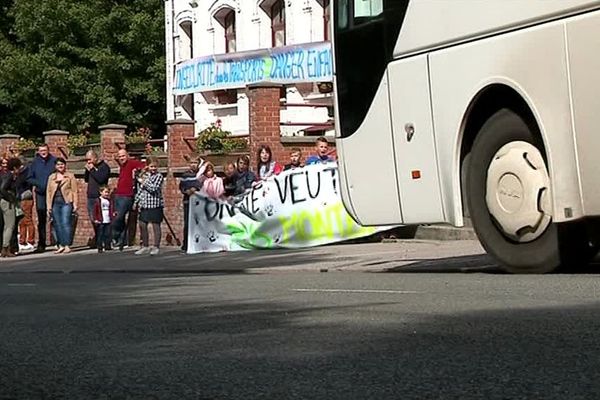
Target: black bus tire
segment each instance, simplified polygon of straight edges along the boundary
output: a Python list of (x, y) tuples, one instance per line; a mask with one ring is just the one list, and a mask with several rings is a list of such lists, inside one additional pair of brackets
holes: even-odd
[(523, 243), (516, 242), (505, 235), (497, 225), (490, 213), (486, 201), (486, 186), (488, 169), (493, 158), (500, 148), (510, 142), (523, 141), (531, 144), (544, 154), (540, 136), (516, 113), (508, 109), (501, 109), (490, 117), (481, 128), (473, 144), (467, 175), (467, 200), (469, 212), (475, 232), (486, 251), (496, 259), (506, 271), (513, 273), (526, 273), (535, 274), (546, 273), (587, 262), (595, 253), (594, 249), (590, 249), (584, 228), (579, 223), (559, 224), (551, 222), (542, 234), (532, 241)]

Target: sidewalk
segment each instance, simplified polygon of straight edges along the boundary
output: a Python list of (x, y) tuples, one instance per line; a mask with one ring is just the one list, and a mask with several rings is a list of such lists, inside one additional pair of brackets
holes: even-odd
[(136, 248), (127, 249), (123, 252), (113, 251), (101, 254), (89, 249), (75, 251), (67, 255), (55, 255), (51, 252), (17, 257), (9, 260), (3, 258), (0, 262), (0, 273), (19, 273), (26, 272), (51, 273), (115, 272), (186, 273), (251, 273), (297, 271), (367, 271), (372, 272), (395, 271), (409, 271), (415, 268), (457, 268), (461, 270), (465, 268), (487, 268), (493, 265), (477, 241), (465, 240), (457, 241), (398, 240), (390, 243), (342, 244), (295, 250), (263, 250), (239, 252), (208, 253), (191, 255), (184, 254), (175, 248), (163, 248), (158, 256), (137, 256), (133, 254)]

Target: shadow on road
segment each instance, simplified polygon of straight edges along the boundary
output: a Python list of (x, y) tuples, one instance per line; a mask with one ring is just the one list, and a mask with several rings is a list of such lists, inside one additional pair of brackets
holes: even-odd
[[(586, 399), (600, 396), (600, 359), (592, 349), (598, 348), (600, 303), (527, 308), (511, 307), (452, 313), (404, 307), (401, 300), (386, 302), (355, 301), (344, 304), (311, 305), (289, 299), (214, 299), (219, 283), (214, 277), (145, 277), (125, 274), (119, 285), (109, 287), (89, 286), (83, 288), (70, 277), (53, 289), (40, 287), (40, 292), (0, 303), (3, 321), (0, 327), (0, 385), (4, 398), (18, 399), (59, 398), (193, 399), (534, 399)], [(392, 321), (377, 318), (383, 314), (392, 315)], [(49, 297), (42, 302), (42, 292)]]
[(481, 254), (475, 255), (451, 257), (422, 260), (415, 260), (415, 262), (387, 268), (382, 272), (419, 273), (481, 273), (500, 274), (505, 273), (488, 254)]

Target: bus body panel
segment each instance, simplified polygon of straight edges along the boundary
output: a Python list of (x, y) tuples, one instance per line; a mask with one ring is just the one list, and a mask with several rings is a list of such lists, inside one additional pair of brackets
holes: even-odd
[(389, 85), (394, 145), (402, 214), (406, 224), (425, 222), (441, 222), (445, 221), (441, 198), (441, 194), (431, 109), (427, 55), (422, 55), (391, 63), (388, 67), (387, 72)]
[(580, 172), (583, 209), (584, 215), (600, 215), (600, 12), (595, 12), (574, 19), (567, 24), (567, 38), (572, 94), (573, 117), (579, 168)]
[(462, 221), (460, 174), (460, 152), (462, 137), (462, 129), (470, 103), (480, 91), (488, 85), (496, 83), (505, 84), (516, 90), (529, 105), (538, 123), (546, 149), (550, 177), (552, 182), (553, 218), (556, 223), (578, 218), (583, 215), (570, 106), (568, 74), (565, 43), (565, 22), (553, 22), (437, 51), (430, 54), (430, 63), (433, 109), (444, 202), (449, 214), (449, 222), (458, 226)]
[(454, 0), (450, 1), (438, 0), (414, 0), (409, 3), (404, 23), (394, 50), (395, 57), (401, 57), (411, 53), (427, 51), (437, 48), (506, 31), (549, 20), (554, 18), (595, 8), (600, 7), (600, 0)]
[(341, 185), (348, 185), (342, 192), (342, 199), (348, 211), (361, 225), (385, 225), (395, 223), (402, 223), (399, 198), (392, 138), (392, 131), (389, 108), (388, 83), (384, 77), (378, 89), (367, 116), (355, 134), (343, 140), (337, 138), (338, 148), (338, 154), (344, 165), (340, 172)]

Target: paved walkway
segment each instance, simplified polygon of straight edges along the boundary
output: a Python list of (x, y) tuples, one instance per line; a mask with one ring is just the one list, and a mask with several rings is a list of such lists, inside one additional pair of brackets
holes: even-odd
[(67, 255), (55, 255), (50, 252), (43, 254), (34, 254), (0, 260), (0, 272), (58, 272), (65, 273), (88, 272), (133, 272), (254, 273), (284, 271), (313, 270), (322, 272), (336, 270), (355, 270), (379, 272), (383, 271), (442, 270), (446, 272), (450, 270), (477, 270), (493, 268), (493, 263), (483, 250), (478, 242), (469, 240), (457, 241), (435, 241), (406, 240), (386, 243), (342, 244), (295, 250), (270, 250), (235, 252), (210, 253), (187, 255), (174, 248), (161, 249), (162, 253), (157, 256), (134, 256), (135, 248), (127, 249), (123, 252), (113, 251), (101, 254), (89, 249), (77, 251)]

